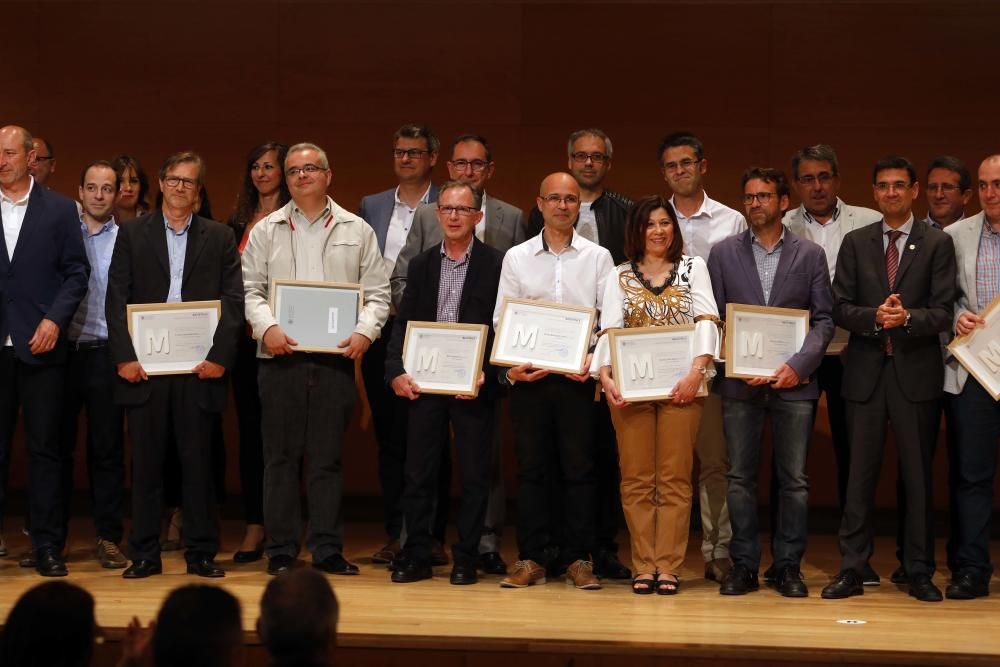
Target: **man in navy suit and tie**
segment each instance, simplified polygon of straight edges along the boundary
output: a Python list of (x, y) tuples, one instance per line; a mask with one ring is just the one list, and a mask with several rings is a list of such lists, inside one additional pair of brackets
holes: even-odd
[[(427, 126), (411, 124), (398, 128), (393, 139), (393, 169), (398, 181), (398, 186), (362, 198), (358, 213), (375, 231), (380, 251), (385, 262), (387, 275), (391, 275), (398, 256), (404, 246), (418, 206), (425, 203), (432, 204), (437, 201), (438, 189), (431, 181), (432, 172), (438, 158), (440, 141)], [(372, 562), (388, 564), (401, 554), (400, 540), (403, 522), (402, 498), (404, 479), (408, 402), (394, 395), (385, 378), (386, 349), (394, 328), (396, 314), (393, 309), (380, 337), (374, 341), (362, 360), (362, 371), (378, 447), (378, 472), (382, 490), (384, 527), (388, 542), (372, 556)], [(434, 521), (433, 529), (438, 538), (437, 551), (445, 531), (444, 521)], [(450, 489), (446, 486), (443, 492), (443, 502), (448, 503)], [(437, 518), (447, 520), (447, 511), (440, 511)], [(450, 475), (441, 475), (445, 482), (450, 481)]]
[(66, 330), (87, 289), (90, 269), (80, 232), (76, 205), (70, 200), (38, 185), (28, 172), (35, 155), (29, 131), (17, 126), (0, 127), (0, 215), (3, 231), (0, 259), (0, 417), (0, 508), (4, 497), (11, 444), (20, 405), (23, 412), (29, 475), (28, 483), (31, 536), (37, 571), (44, 576), (64, 576), (68, 573), (61, 555), (66, 539), (61, 488), (61, 461), (59, 431), (64, 385), (64, 365), (67, 353)]
[(809, 310), (809, 329), (801, 348), (768, 377), (724, 378), (717, 384), (723, 401), (723, 423), (730, 462), (727, 500), (733, 532), (730, 553), (735, 565), (720, 584), (721, 595), (741, 595), (757, 590), (761, 551), (758, 521), (757, 482), (764, 422), (769, 416), (773, 429), (774, 465), (779, 487), (776, 534), (773, 540), (775, 587), (785, 597), (806, 597), (809, 593), (799, 571), (807, 540), (808, 488), (806, 465), (819, 386), (815, 376), (834, 331), (829, 273), (825, 253), (819, 245), (799, 237), (782, 225), (782, 216), (789, 204), (787, 179), (779, 169), (751, 168), (743, 175), (744, 202), (750, 229), (715, 244), (707, 262), (720, 314), (725, 314), (727, 303)]

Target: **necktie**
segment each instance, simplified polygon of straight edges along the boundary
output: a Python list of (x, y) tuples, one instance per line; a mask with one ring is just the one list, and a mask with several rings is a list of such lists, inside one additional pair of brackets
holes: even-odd
[[(885, 259), (888, 282), (890, 293), (894, 291), (899, 262), (899, 254), (896, 242), (903, 233), (897, 230), (892, 230), (887, 232), (888, 238), (888, 242), (885, 253)], [(887, 336), (886, 341), (886, 351), (890, 356), (893, 352), (892, 339)]]

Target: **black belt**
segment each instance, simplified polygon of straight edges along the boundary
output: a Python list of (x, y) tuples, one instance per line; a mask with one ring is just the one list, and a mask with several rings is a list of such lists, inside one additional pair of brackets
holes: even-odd
[(77, 351), (86, 350), (100, 349), (108, 346), (108, 340), (93, 340), (89, 341), (70, 341), (71, 348)]

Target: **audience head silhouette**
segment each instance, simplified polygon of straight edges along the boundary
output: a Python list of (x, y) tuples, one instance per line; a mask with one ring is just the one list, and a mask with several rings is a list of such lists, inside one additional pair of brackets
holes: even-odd
[(325, 577), (312, 569), (299, 569), (280, 575), (270, 582), (263, 593), (257, 628), (261, 641), (271, 656), (273, 667), (318, 667), (332, 664), (332, 656), (336, 643), (336, 629), (339, 613), (337, 598)]
[(11, 610), (6, 620), (0, 643), (0, 664), (21, 667), (83, 667), (89, 664), (98, 630), (94, 615), (94, 600), (91, 594), (75, 585), (60, 581), (53, 581), (38, 585), (24, 593)]

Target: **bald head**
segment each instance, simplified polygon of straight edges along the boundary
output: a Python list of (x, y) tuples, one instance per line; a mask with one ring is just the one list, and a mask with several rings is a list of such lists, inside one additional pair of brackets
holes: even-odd
[(994, 154), (983, 160), (978, 171), (978, 195), (984, 214), (991, 224), (995, 226), (1000, 225), (1000, 154)]
[(575, 224), (579, 213), (580, 203), (580, 190), (579, 185), (572, 175), (564, 172), (556, 172), (548, 176), (542, 181), (536, 203), (542, 214), (545, 226), (557, 231), (569, 231)]
[(29, 185), (29, 166), (36, 155), (32, 145), (32, 136), (25, 128), (13, 125), (9, 125), (0, 128), (0, 186), (10, 194), (22, 195)]

